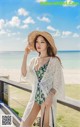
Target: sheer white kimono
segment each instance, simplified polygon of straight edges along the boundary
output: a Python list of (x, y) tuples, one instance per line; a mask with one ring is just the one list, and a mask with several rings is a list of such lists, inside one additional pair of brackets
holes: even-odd
[[(45, 96), (45, 98), (46, 98), (51, 88), (53, 88), (57, 91), (55, 95), (53, 97), (53, 102), (52, 107), (53, 111), (54, 123), (54, 127), (56, 127), (56, 115), (57, 103), (57, 99), (61, 99), (59, 100), (65, 99), (65, 89), (64, 85), (65, 87), (63, 72), (62, 67), (59, 60), (57, 59), (59, 58), (54, 57), (50, 57), (50, 61), (49, 62), (45, 73), (44, 74), (42, 79), (41, 80), (40, 85), (43, 92)], [(34, 69), (36, 59), (38, 58), (34, 57), (31, 61), (29, 65), (28, 67), (27, 65), (27, 70), (26, 81), (30, 83), (29, 84), (33, 85), (32, 86), (32, 91), (29, 102), (28, 103), (24, 112), (23, 117), (22, 115), (22, 120), (25, 121), (29, 115), (34, 104), (35, 95), (36, 93), (37, 85), (38, 81), (37, 76)], [(49, 119), (49, 126), (52, 127), (53, 127), (52, 124), (52, 117), (51, 110), (50, 108)]]

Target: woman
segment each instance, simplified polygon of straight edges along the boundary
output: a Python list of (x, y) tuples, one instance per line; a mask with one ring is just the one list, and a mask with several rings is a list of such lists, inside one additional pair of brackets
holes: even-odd
[[(44, 111), (45, 108), (44, 123), (44, 127), (56, 127), (56, 115), (57, 99), (64, 99), (64, 80), (63, 73), (62, 69), (61, 62), (60, 58), (56, 56), (57, 52), (57, 49), (55, 45), (54, 41), (52, 37), (48, 32), (43, 31), (34, 31), (30, 33), (28, 37), (28, 46), (26, 47), (24, 56), (21, 70), (23, 77), (26, 77), (26, 79), (31, 85), (32, 83), (32, 93), (30, 99), (24, 112), (20, 126), (21, 127), (31, 127), (39, 112), (41, 109), (41, 123), (40, 127), (42, 127), (42, 122)], [(32, 49), (38, 52), (39, 56), (37, 57), (32, 58), (30, 63), (29, 66), (28, 65), (26, 69), (26, 63), (28, 55)]]

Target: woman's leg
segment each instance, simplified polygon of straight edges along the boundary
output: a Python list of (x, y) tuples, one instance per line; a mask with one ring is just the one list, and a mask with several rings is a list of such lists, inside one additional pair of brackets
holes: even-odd
[[(45, 105), (45, 102), (43, 104), (42, 102), (41, 109), (41, 125), (42, 125), (42, 121), (44, 112), (44, 108), (45, 110), (44, 121), (44, 127), (49, 127), (49, 115), (50, 107), (49, 107)], [(45, 106), (46, 106), (46, 110), (45, 107)], [(42, 127), (42, 126), (41, 126), (41, 127)]]
[(31, 127), (39, 112), (41, 108), (41, 106), (40, 106), (35, 102), (31, 111), (27, 119), (26, 120), (21, 122), (20, 127)]

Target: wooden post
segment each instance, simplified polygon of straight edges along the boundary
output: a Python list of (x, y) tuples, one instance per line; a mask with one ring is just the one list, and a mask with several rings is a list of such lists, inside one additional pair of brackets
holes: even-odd
[(3, 81), (0, 81), (0, 101), (3, 101), (4, 100), (4, 96), (3, 91), (4, 93), (4, 89), (3, 86), (4, 88)]
[[(8, 101), (9, 103), (8, 99), (9, 101), (9, 95), (8, 84), (6, 84), (2, 81), (0, 81), (0, 100), (4, 102), (4, 103), (8, 105)], [(1, 77), (3, 77), (9, 79), (9, 76), (0, 76)]]

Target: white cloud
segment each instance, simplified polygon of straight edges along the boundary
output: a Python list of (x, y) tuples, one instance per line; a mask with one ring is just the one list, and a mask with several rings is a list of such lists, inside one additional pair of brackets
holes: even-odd
[(0, 36), (5, 35), (6, 37), (10, 37), (17, 36), (17, 37), (20, 36), (20, 32), (12, 32), (11, 30), (7, 29), (1, 29), (0, 32)]
[(9, 24), (14, 27), (14, 26), (18, 27), (20, 24), (20, 20), (17, 16), (13, 16), (15, 17), (12, 17), (11, 21), (9, 21)]
[(10, 29), (6, 29), (6, 32), (9, 33), (12, 31)]
[(13, 32), (12, 35), (15, 36), (16, 34), (16, 32)]
[(24, 8), (20, 8), (19, 10), (18, 8), (18, 14), (21, 15), (25, 16), (29, 14), (28, 13)]
[(56, 29), (51, 26), (47, 26), (47, 29), (52, 31), (56, 31)]
[(6, 34), (6, 31), (2, 29), (0, 31), (0, 35)]
[(79, 26), (78, 24), (77, 29), (80, 29), (80, 25)]
[(78, 38), (79, 36), (79, 34), (75, 33), (74, 32), (73, 37)]
[(10, 37), (11, 37), (11, 33), (7, 33), (7, 36)]
[(12, 31), (8, 32), (6, 30), (6, 34), (8, 37), (17, 36), (18, 38), (18, 34), (20, 37), (20, 32), (10, 32)]
[(39, 21), (50, 22), (50, 19), (46, 17), (41, 17), (43, 18), (38, 17), (37, 18)]
[(32, 19), (33, 18), (29, 16), (29, 17), (24, 20), (23, 23), (27, 24), (31, 24), (29, 23), (33, 24), (36, 22)]
[(52, 34), (55, 38), (56, 37), (60, 36), (60, 31), (51, 26), (47, 26), (47, 29), (53, 32)]
[(54, 37), (59, 37), (60, 35), (60, 31), (58, 30), (56, 30), (53, 34)]
[(15, 39), (17, 40), (21, 40), (21, 38), (19, 37), (17, 38)]
[(0, 19), (0, 29), (2, 29), (4, 27), (5, 23), (4, 19)]
[(36, 2), (46, 2), (48, 0), (36, 0)]
[(20, 28), (24, 29), (28, 28), (28, 25), (26, 24), (20, 27)]
[(62, 36), (68, 36), (72, 34), (72, 32), (68, 31), (63, 31), (62, 34)]

